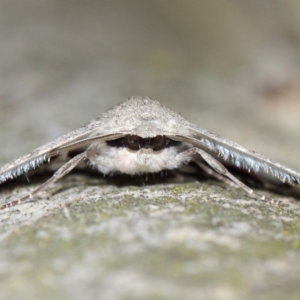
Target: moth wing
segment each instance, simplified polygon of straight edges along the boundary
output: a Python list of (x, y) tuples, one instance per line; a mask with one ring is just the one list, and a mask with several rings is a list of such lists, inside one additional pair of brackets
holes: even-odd
[[(4, 182), (9, 179), (12, 179), (21, 175), (40, 166), (44, 163), (50, 161), (50, 157), (58, 151), (64, 152), (64, 148), (66, 148), (71, 145), (72, 149), (81, 148), (83, 143), (86, 145), (93, 142), (97, 138), (99, 139), (106, 136), (105, 131), (107, 132), (107, 130), (102, 130), (101, 128), (103, 123), (100, 118), (87, 124), (58, 138), (57, 139), (30, 152), (6, 164), (0, 168), (0, 184)], [(95, 138), (92, 136), (98, 136)]]
[(246, 171), (261, 174), (266, 178), (266, 177), (273, 180), (278, 180), (284, 183), (296, 184), (300, 184), (300, 173), (299, 173), (272, 160), (254, 151), (246, 149), (246, 148), (232, 141), (212, 133), (206, 130), (201, 128), (194, 124), (188, 122), (185, 126), (188, 135), (182, 135), (180, 140), (191, 144), (196, 147), (198, 147), (208, 152), (220, 161), (230, 166), (230, 165)]

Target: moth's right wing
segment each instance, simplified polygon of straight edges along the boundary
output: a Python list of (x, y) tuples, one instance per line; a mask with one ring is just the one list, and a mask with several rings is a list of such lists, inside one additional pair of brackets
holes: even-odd
[(266, 178), (271, 181), (279, 181), (283, 183), (296, 184), (300, 185), (300, 173), (282, 165), (254, 151), (246, 149), (246, 148), (232, 141), (209, 132), (187, 121), (183, 126), (185, 130), (185, 135), (178, 135), (174, 138), (180, 141), (185, 142), (204, 150), (225, 165), (234, 167), (240, 170), (244, 170), (249, 173), (255, 173), (258, 177)]

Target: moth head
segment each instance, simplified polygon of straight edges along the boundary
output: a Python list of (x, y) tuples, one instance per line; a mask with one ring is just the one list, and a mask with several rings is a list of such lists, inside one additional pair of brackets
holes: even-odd
[(180, 163), (174, 158), (181, 149), (181, 144), (183, 143), (171, 139), (167, 136), (163, 135), (159, 135), (152, 137), (144, 137), (134, 134), (128, 134), (113, 140), (106, 140), (106, 147), (103, 147), (103, 151), (109, 156), (109, 164), (104, 164), (96, 162), (99, 170), (104, 173), (108, 173), (117, 171), (122, 173), (131, 174), (151, 173), (160, 171), (166, 169), (172, 169), (177, 168)]
[(157, 135), (153, 137), (147, 137), (145, 138), (138, 135), (133, 134), (131, 135), (125, 135), (124, 137), (120, 138), (114, 140), (106, 141), (107, 145), (113, 147), (120, 147), (128, 149), (128, 150), (133, 152), (142, 151), (144, 153), (148, 152), (149, 153), (162, 151), (164, 149), (178, 144), (181, 143), (170, 139), (164, 135)]
[(137, 135), (128, 135), (124, 137), (124, 146), (130, 150), (134, 151), (138, 151), (142, 148), (149, 149), (153, 149), (153, 151), (159, 151), (166, 147), (166, 137), (162, 135), (158, 135), (154, 137), (147, 138), (143, 138)]

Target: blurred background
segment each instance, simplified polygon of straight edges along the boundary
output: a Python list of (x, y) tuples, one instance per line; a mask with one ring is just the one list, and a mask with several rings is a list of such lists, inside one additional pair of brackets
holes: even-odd
[(0, 0), (0, 116), (1, 162), (5, 161), (78, 127), (131, 95), (146, 95), (156, 99), (176, 110), (194, 123), (262, 152), (293, 166), (299, 166), (295, 153), (300, 147), (299, 135), (300, 115), (300, 57), (299, 53), (300, 39), (300, 2), (296, 0), (281, 1), (273, 0), (234, 0), (230, 1), (164, 0), (143, 1), (139, 0), (92, 0), (86, 1), (72, 0)]

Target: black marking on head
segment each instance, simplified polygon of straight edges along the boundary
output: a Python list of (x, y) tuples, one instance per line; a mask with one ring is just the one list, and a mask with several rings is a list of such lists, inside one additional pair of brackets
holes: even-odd
[(110, 140), (106, 141), (106, 144), (111, 147), (121, 148), (125, 147), (124, 138), (123, 136), (122, 138), (114, 139), (115, 140)]
[(75, 149), (72, 150), (67, 153), (68, 158), (69, 158), (71, 159), (80, 154), (86, 150), (86, 146), (85, 148), (81, 148)]
[(136, 151), (137, 151), (142, 148), (151, 148), (155, 151), (159, 151), (164, 149), (167, 148), (176, 146), (180, 144), (181, 144), (181, 142), (170, 139), (165, 136), (161, 135), (158, 135), (154, 137), (150, 138), (143, 138), (137, 135), (126, 135), (126, 136), (118, 139), (106, 141), (107, 145), (112, 147), (123, 148), (125, 147), (131, 150)]

